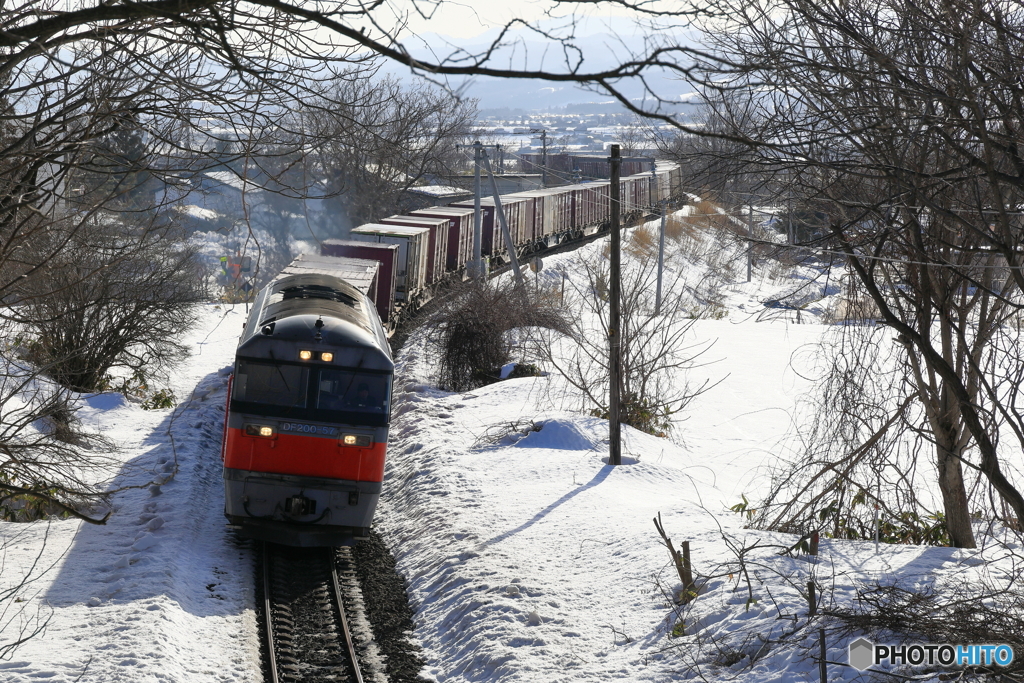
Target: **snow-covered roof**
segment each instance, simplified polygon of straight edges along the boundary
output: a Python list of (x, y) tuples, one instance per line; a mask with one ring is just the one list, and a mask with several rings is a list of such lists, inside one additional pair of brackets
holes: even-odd
[(219, 212), (209, 209), (189, 204), (191, 205), (183, 205), (176, 207), (179, 212), (195, 218), (206, 220), (214, 220), (222, 216)]
[(433, 197), (446, 197), (461, 196), (471, 194), (469, 190), (454, 186), (429, 185), (417, 186), (409, 188), (409, 191), (417, 194), (421, 194)]
[(254, 192), (263, 189), (251, 180), (242, 179), (235, 173), (231, 171), (206, 171), (203, 175), (219, 183), (233, 188), (239, 191)]

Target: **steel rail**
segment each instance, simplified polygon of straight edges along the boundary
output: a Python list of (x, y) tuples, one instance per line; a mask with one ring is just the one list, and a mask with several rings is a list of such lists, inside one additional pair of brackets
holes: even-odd
[(267, 542), (262, 542), (264, 606), (268, 662), (269, 683), (279, 683), (274, 639), (270, 584), (270, 555)]
[(327, 558), (331, 568), (331, 577), (334, 594), (338, 609), (339, 621), (344, 639), (347, 652), (356, 683), (363, 683), (363, 678), (361, 674), (355, 647), (345, 612), (343, 597), (337, 573), (337, 567), (333, 557), (333, 549), (327, 549)]

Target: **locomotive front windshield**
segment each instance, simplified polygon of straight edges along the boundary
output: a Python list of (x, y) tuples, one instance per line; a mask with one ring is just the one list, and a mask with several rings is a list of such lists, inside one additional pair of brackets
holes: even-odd
[(329, 410), (362, 412), (387, 414), (390, 394), (389, 376), (377, 374), (360, 373), (342, 369), (320, 369), (317, 397), (317, 408)]
[(304, 408), (306, 404), (306, 390), (309, 368), (289, 365), (278, 365), (239, 360), (237, 372), (234, 382), (234, 398), (238, 400), (277, 406)]

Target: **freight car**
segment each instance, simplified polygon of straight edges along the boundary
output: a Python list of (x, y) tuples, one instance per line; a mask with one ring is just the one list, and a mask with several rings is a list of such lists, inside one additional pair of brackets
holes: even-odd
[[(381, 262), (381, 269), (396, 273), (394, 288), (389, 292), (378, 286), (377, 294), (388, 301), (387, 313), (381, 316), (390, 327), (429, 297), (431, 289), (448, 277), (463, 277), (472, 253), (472, 237), (474, 228), (473, 201), (460, 201), (449, 206), (415, 210), (408, 216), (393, 216), (352, 229), (349, 240), (325, 240), (321, 245), (322, 255), (377, 259), (367, 253), (370, 243), (399, 245), (396, 263), (390, 253)], [(522, 255), (593, 234), (607, 227), (610, 216), (610, 180), (597, 181), (514, 193), (502, 196), (501, 201), (516, 252)], [(637, 174), (620, 178), (620, 204), (624, 221), (639, 216), (656, 205), (681, 195), (679, 165), (659, 161), (654, 173)], [(508, 247), (496, 216), (496, 204), (491, 196), (481, 199), (481, 253), (493, 264), (507, 261)], [(379, 311), (384, 299), (375, 298)]]
[(391, 271), (382, 280), (377, 260), (304, 256), (294, 262), (259, 292), (238, 344), (229, 394), (222, 450), (226, 516), (240, 536), (295, 546), (331, 546), (348, 544), (367, 536), (381, 490), (386, 452), (394, 365), (386, 334), (370, 294), (394, 286)]

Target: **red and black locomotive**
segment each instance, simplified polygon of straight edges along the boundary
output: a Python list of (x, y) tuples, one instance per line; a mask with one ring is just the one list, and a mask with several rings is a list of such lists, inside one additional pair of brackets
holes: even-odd
[(350, 283), (329, 273), (284, 271), (258, 294), (238, 346), (230, 388), (223, 446), (225, 513), (231, 525), (244, 537), (298, 546), (328, 546), (348, 544), (367, 535), (380, 493), (386, 453), (394, 365), (387, 338), (373, 303)]

